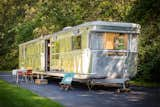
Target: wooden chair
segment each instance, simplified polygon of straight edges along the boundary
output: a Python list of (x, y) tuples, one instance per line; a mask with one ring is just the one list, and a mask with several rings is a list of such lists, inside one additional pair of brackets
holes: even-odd
[(32, 69), (28, 69), (25, 73), (26, 79), (27, 77), (27, 83), (29, 81), (33, 82), (34, 80), (33, 81), (33, 76)]
[(21, 82), (25, 80), (27, 83), (27, 77), (26, 79), (25, 72), (24, 71), (19, 69), (17, 72), (16, 79), (16, 80), (17, 85), (20, 81)]

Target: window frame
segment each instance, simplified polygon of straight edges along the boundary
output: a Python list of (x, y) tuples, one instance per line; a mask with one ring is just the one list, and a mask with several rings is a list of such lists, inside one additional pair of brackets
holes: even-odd
[[(78, 50), (82, 49), (82, 36), (80, 35), (75, 35), (77, 36), (72, 36), (71, 39), (71, 49), (74, 50)], [(76, 38), (78, 38), (76, 39), (80, 38), (79, 44), (79, 48), (75, 47), (73, 46), (75, 46), (74, 41), (73, 39)]]
[[(89, 35), (89, 47), (91, 50), (115, 50), (115, 51), (119, 51), (119, 50), (128, 50), (129, 49), (129, 43), (130, 43), (130, 40), (129, 39), (130, 39), (130, 34), (129, 33), (120, 33), (120, 32), (90, 32), (90, 35)], [(92, 45), (93, 44), (92, 42), (94, 41), (92, 41), (93, 39), (91, 36), (94, 36), (94, 33), (101, 33), (102, 35), (96, 35), (96, 36), (104, 36), (104, 33), (114, 33), (116, 35), (116, 34), (119, 34), (119, 35), (127, 35), (127, 43), (126, 43), (126, 46), (124, 47), (124, 49), (115, 49), (115, 46), (114, 47), (113, 49), (108, 49), (106, 48), (106, 49), (104, 48), (104, 46), (103, 46), (103, 49), (97, 48), (97, 47), (101, 47), (101, 46), (98, 46), (95, 48)], [(115, 37), (114, 37), (114, 45), (115, 45)], [(104, 44), (103, 45), (104, 45)]]

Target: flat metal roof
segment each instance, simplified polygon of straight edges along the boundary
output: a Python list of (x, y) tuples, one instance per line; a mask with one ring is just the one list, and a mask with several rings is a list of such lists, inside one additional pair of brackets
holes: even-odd
[[(133, 30), (134, 28), (135, 33), (139, 33), (140, 27), (140, 25), (138, 24), (133, 23), (119, 22), (113, 22), (99, 21), (92, 21), (90, 22), (86, 22), (76, 26), (70, 27), (66, 29), (64, 29), (62, 30), (49, 35), (42, 36), (36, 39), (31, 40), (23, 43), (19, 45), (19, 46), (32, 43), (37, 41), (40, 40), (50, 38), (52, 36), (56, 36), (61, 33), (72, 31), (79, 28), (93, 26), (101, 26), (112, 27), (116, 27), (131, 28)], [(114, 33), (114, 30), (113, 31)]]
[(126, 27), (133, 27), (140, 28), (140, 25), (138, 24), (133, 23), (119, 22), (113, 22), (99, 21), (91, 21), (93, 22), (88, 22), (78, 25), (81, 26), (90, 26), (99, 25), (112, 26)]

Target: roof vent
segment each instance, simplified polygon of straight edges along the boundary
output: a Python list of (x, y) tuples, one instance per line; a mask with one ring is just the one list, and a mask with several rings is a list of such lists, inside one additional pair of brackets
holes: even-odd
[(63, 30), (67, 30), (73, 28), (70, 26), (66, 26), (68, 27), (64, 27)]

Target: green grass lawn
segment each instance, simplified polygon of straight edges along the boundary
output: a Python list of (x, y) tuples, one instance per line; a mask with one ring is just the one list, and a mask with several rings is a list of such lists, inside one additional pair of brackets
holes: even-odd
[(130, 83), (128, 84), (136, 86), (151, 87), (160, 87), (160, 83), (149, 82), (137, 81), (133, 80), (128, 82)]
[(9, 84), (6, 82), (2, 80), (0, 80), (0, 107), (62, 107), (62, 105), (47, 98), (39, 96), (35, 94), (28, 90), (21, 88), (19, 88), (16, 86)]

